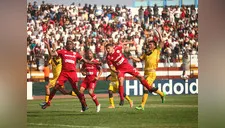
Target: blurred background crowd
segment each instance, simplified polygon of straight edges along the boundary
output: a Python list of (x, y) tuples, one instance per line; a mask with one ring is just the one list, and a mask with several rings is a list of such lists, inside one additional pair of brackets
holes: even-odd
[(84, 5), (72, 3), (70, 6), (49, 4), (43, 1), (41, 5), (37, 5), (38, 2), (28, 3), (27, 8), (27, 64), (30, 65), (35, 64), (38, 71), (40, 64), (48, 60), (49, 57), (47, 49), (43, 41), (48, 40), (51, 47), (55, 46), (58, 49), (62, 49), (68, 40), (72, 41), (74, 45), (74, 51), (79, 52), (83, 57), (85, 50), (90, 49), (95, 55), (95, 57), (104, 63), (105, 61), (105, 53), (104, 44), (110, 42), (116, 45), (120, 44), (124, 42), (133, 41), (134, 44), (125, 45), (123, 51), (124, 55), (128, 58), (130, 63), (136, 67), (136, 63), (129, 59), (129, 56), (139, 56), (144, 52), (146, 47), (145, 43), (147, 38), (154, 40), (158, 40), (152, 29), (160, 29), (164, 40), (164, 47), (160, 56), (160, 61), (168, 64), (176, 62), (181, 62), (184, 51), (191, 55), (198, 55), (198, 12), (194, 6), (184, 6), (180, 7), (176, 6), (166, 6), (162, 8), (157, 6), (149, 7), (129, 8), (125, 6), (116, 5), (115, 7), (104, 5), (94, 5), (86, 4)]

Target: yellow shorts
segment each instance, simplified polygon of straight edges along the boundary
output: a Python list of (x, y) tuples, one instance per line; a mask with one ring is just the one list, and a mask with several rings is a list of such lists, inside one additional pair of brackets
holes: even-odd
[(145, 78), (150, 86), (152, 86), (152, 85), (154, 82), (156, 78), (156, 73), (155, 72), (152, 72), (148, 73), (146, 76), (145, 74)]
[[(49, 81), (50, 85), (49, 88), (51, 88), (55, 87), (58, 77), (59, 76), (55, 77), (52, 77), (54, 78)], [(65, 85), (61, 86), (64, 87), (64, 86)]]
[(109, 84), (109, 88), (107, 89), (115, 93), (118, 89), (119, 85), (119, 81), (111, 81)]

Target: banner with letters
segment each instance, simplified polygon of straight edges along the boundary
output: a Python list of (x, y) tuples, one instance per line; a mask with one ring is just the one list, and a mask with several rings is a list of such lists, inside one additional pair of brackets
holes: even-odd
[[(154, 87), (158, 87), (159, 89), (160, 90), (164, 92), (168, 95), (172, 95), (189, 94), (198, 94), (198, 79), (190, 79), (186, 80), (178, 79), (170, 79), (168, 80), (155, 80), (154, 84), (153, 85)], [(143, 85), (137, 80), (125, 80), (124, 87), (126, 88), (124, 88), (127, 95), (131, 95), (136, 96), (143, 95)], [(152, 95), (157, 95), (154, 93), (152, 93)]]

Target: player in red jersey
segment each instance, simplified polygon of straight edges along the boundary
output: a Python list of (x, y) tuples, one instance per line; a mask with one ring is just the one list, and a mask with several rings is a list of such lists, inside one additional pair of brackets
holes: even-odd
[(68, 92), (62, 87), (67, 80), (69, 80), (70, 83), (74, 92), (75, 92), (78, 97), (80, 101), (82, 106), (82, 110), (84, 111), (88, 108), (87, 107), (84, 95), (80, 93), (77, 87), (76, 83), (78, 80), (76, 70), (76, 60), (82, 60), (87, 63), (92, 63), (94, 62), (90, 62), (83, 58), (79, 53), (75, 52), (72, 51), (73, 46), (71, 41), (67, 41), (66, 45), (66, 49), (60, 50), (56, 52), (51, 52), (49, 44), (46, 40), (45, 43), (51, 56), (60, 56), (62, 60), (62, 69), (60, 74), (58, 78), (55, 86), (52, 90), (49, 97), (49, 101), (42, 105), (42, 109), (44, 109), (51, 105), (50, 104), (50, 103), (52, 99), (58, 90), (62, 93), (64, 94), (68, 94)]
[[(87, 63), (84, 63), (82, 66), (81, 71), (83, 75), (86, 75), (85, 79), (83, 81), (80, 86), (80, 92), (82, 95), (87, 88), (89, 93), (89, 94), (94, 102), (95, 102), (96, 106), (96, 111), (99, 112), (100, 110), (101, 104), (98, 103), (100, 102), (98, 102), (96, 94), (95, 95), (94, 90), (96, 86), (97, 81), (102, 74), (102, 67), (100, 65), (96, 65)], [(91, 50), (87, 50), (89, 51), (86, 51), (87, 58), (86, 59), (92, 62), (97, 63), (98, 63), (98, 60), (94, 59), (94, 58), (93, 54)], [(82, 113), (82, 110), (81, 111)]]
[[(143, 76), (135, 68), (129, 64), (128, 60), (126, 59), (122, 53), (122, 45), (113, 46), (113, 44), (106, 44), (107, 57), (106, 55), (107, 62), (110, 68), (113, 72), (117, 73), (119, 80), (119, 87), (120, 103), (121, 107), (124, 103), (124, 95), (123, 97), (124, 90), (123, 85), (124, 81), (124, 77), (125, 73), (128, 73), (133, 76), (139, 79), (143, 86), (147, 88), (149, 92), (153, 92), (158, 90), (159, 89), (151, 86), (149, 86), (149, 85)], [(113, 70), (113, 66), (117, 69), (115, 70), (114, 68)]]

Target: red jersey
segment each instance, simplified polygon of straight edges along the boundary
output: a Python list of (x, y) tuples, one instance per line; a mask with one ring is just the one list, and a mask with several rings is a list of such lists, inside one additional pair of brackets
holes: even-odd
[[(96, 79), (94, 78), (98, 76), (97, 75), (98, 71), (102, 68), (98, 65), (85, 63), (81, 66), (83, 67), (81, 68), (86, 70), (86, 75), (85, 79), (92, 80)], [(91, 62), (98, 62), (98, 60), (92, 59)]]
[(70, 51), (64, 50), (65, 49), (57, 51), (58, 55), (62, 58), (62, 71), (76, 71), (76, 61), (78, 58), (78, 60), (82, 59), (82, 56), (78, 53)]
[(127, 66), (125, 65), (130, 65), (128, 61), (124, 56), (122, 53), (122, 46), (120, 45), (116, 46), (115, 45), (114, 52), (111, 54), (107, 54), (106, 59), (107, 57), (108, 64), (109, 66), (113, 66), (117, 69), (121, 69), (122, 68)]

